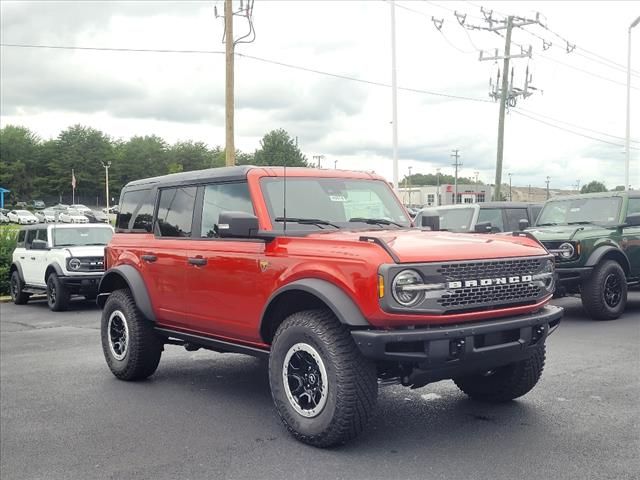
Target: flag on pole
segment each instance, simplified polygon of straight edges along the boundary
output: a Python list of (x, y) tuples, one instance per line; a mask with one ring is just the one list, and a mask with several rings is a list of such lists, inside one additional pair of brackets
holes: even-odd
[(75, 190), (76, 186), (76, 179), (74, 174), (74, 170), (72, 168), (72, 175), (71, 184), (73, 189)]

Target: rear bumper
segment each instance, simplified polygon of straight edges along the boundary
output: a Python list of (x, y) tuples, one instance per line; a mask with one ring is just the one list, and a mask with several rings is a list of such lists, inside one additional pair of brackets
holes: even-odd
[(395, 331), (373, 330), (353, 330), (351, 334), (363, 355), (380, 362), (392, 362), (396, 364), (408, 364), (420, 370), (431, 381), (458, 376), (476, 371), (484, 371), (527, 358), (533, 349), (543, 344), (547, 336), (558, 327), (564, 310), (559, 307), (547, 305), (535, 313), (476, 323), (420, 329)]

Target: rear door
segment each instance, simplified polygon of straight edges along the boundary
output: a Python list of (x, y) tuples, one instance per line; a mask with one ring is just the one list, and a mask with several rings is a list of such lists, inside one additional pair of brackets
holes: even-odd
[[(48, 261), (50, 254), (49, 250), (32, 250), (30, 252), (30, 259), (33, 263), (32, 267), (33, 269), (33, 284), (43, 286), (47, 284), (44, 276), (48, 265)], [(48, 243), (48, 229), (45, 227), (37, 229), (36, 238), (37, 239)]]
[(36, 250), (31, 250), (31, 245), (34, 239), (36, 239), (37, 233), (37, 229), (30, 229), (26, 230), (24, 255), (19, 256), (22, 268), (25, 283), (32, 285), (37, 284), (38, 276), (36, 266)]
[(188, 241), (192, 234), (193, 216), (197, 186), (179, 186), (160, 189), (156, 217), (153, 227), (153, 236), (140, 252), (141, 268), (159, 323), (164, 325), (182, 328), (188, 327), (189, 303), (187, 297), (187, 276), (189, 272), (187, 257)]
[[(625, 227), (623, 230), (623, 237), (621, 245), (631, 264), (631, 276), (636, 277), (640, 277), (640, 227)], [(628, 200), (627, 215), (640, 214), (640, 197), (630, 197)]]

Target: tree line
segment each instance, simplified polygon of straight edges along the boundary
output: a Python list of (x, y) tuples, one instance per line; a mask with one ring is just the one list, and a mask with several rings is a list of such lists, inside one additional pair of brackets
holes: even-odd
[[(103, 164), (110, 163), (109, 174), (110, 196), (117, 202), (121, 188), (129, 181), (172, 173), (224, 166), (226, 152), (221, 146), (209, 147), (204, 142), (183, 141), (171, 145), (158, 136), (135, 136), (127, 140), (114, 139), (100, 130), (80, 125), (70, 126), (53, 139), (43, 140), (26, 127), (8, 125), (0, 130), (0, 186), (12, 192), (4, 200), (14, 204), (19, 201), (42, 199), (48, 204), (62, 200), (69, 203), (72, 195), (72, 169), (76, 180), (76, 201), (92, 204), (97, 200), (99, 204), (105, 204), (105, 173)], [(236, 150), (236, 164), (241, 165), (271, 165), (308, 166), (308, 161), (295, 142), (285, 130), (277, 129), (266, 133), (260, 143), (260, 147), (252, 153)]]

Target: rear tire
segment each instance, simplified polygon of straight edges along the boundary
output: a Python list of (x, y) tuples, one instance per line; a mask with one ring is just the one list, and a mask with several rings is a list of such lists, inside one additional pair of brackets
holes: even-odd
[(19, 273), (16, 269), (12, 274), (10, 280), (10, 291), (11, 297), (15, 305), (22, 305), (27, 303), (31, 295), (23, 292), (24, 284)]
[(51, 273), (47, 279), (47, 288), (46, 290), (48, 307), (53, 311), (63, 311), (67, 310), (70, 299), (70, 293), (66, 287), (61, 282), (56, 273)]
[(627, 285), (625, 273), (623, 269), (618, 262), (611, 260), (605, 260), (597, 265), (594, 269), (591, 276), (585, 281), (581, 287), (581, 297), (583, 306), (588, 315), (593, 319), (598, 320), (611, 320), (619, 318), (625, 310), (627, 301)]
[(280, 325), (273, 340), (269, 364), (269, 374), (272, 397), (277, 411), (285, 426), (296, 439), (316, 447), (326, 447), (347, 442), (357, 436), (366, 426), (374, 409), (378, 392), (376, 366), (362, 356), (346, 327), (328, 310), (309, 310), (292, 314)]
[(103, 351), (107, 364), (114, 375), (121, 380), (140, 380), (151, 376), (157, 369), (163, 349), (163, 343), (161, 337), (157, 335), (151, 322), (144, 317), (137, 307), (129, 289), (120, 289), (110, 294), (104, 306), (101, 322), (101, 336)]
[(529, 358), (522, 361), (516, 362), (483, 374), (477, 374), (460, 377), (454, 379), (455, 384), (466, 394), (474, 400), (491, 403), (498, 403), (507, 402), (526, 394), (537, 384), (544, 368), (546, 348), (544, 344), (534, 350)]

